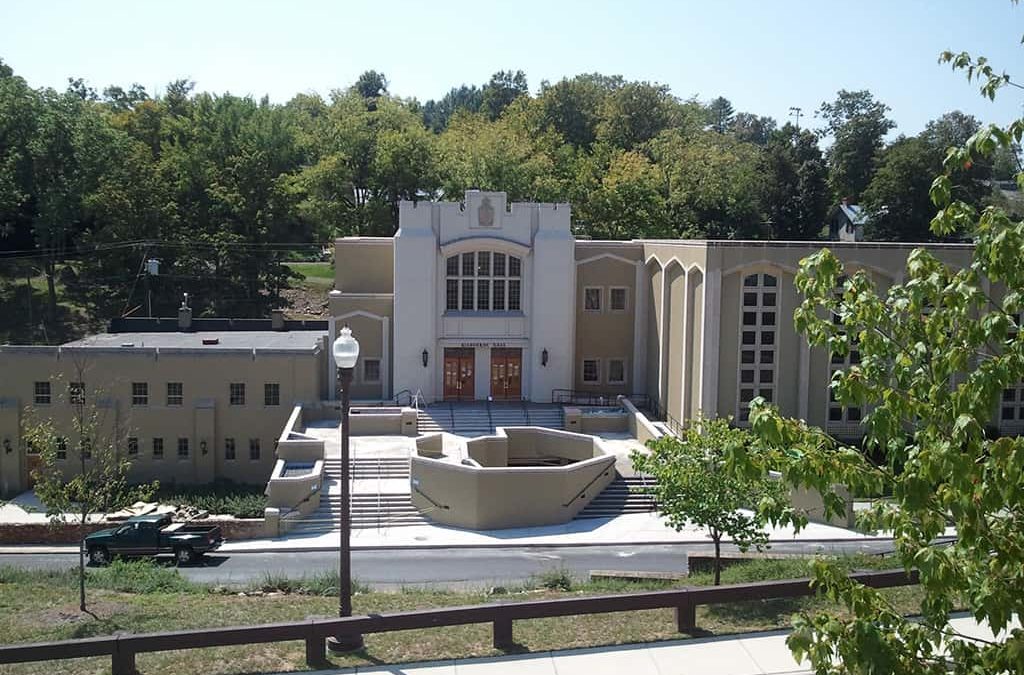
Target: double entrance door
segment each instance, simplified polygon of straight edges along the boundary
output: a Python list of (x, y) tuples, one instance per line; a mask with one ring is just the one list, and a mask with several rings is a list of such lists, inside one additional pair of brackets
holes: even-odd
[[(522, 350), (518, 348), (491, 348), (490, 395), (494, 400), (520, 400), (522, 393)], [(444, 353), (444, 400), (475, 400), (475, 348), (445, 348)]]

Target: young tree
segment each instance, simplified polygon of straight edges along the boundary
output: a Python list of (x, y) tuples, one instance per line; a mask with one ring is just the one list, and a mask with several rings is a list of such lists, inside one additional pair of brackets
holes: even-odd
[[(103, 404), (99, 391), (86, 392), (87, 367), (83, 360), (75, 359), (73, 380), (67, 383), (67, 399), (73, 410), (70, 433), (67, 437), (60, 432), (52, 419), (35, 416), (31, 409), (24, 431), (25, 440), (40, 454), (40, 464), (33, 474), (36, 495), (47, 506), (47, 514), (53, 523), (65, 523), (72, 517), (79, 525), (79, 589), (80, 611), (86, 612), (85, 536), (91, 518), (127, 507), (136, 501), (150, 499), (158, 487), (158, 483), (132, 486), (128, 480), (130, 462), (126, 449), (128, 429), (118, 428), (113, 409)], [(67, 472), (65, 467), (75, 467)]]
[(735, 111), (730, 101), (724, 97), (719, 96), (711, 101), (708, 105), (708, 114), (711, 130), (724, 134), (731, 130), (734, 119)]
[[(795, 325), (813, 345), (844, 356), (856, 340), (862, 362), (834, 376), (831, 387), (842, 405), (871, 407), (864, 420), (864, 447), (885, 460), (875, 464), (860, 451), (799, 420), (787, 419), (760, 399), (752, 406), (751, 425), (764, 444), (763, 451), (729, 453), (735, 467), (755, 474), (770, 466), (780, 468), (788, 482), (824, 492), (829, 509), (841, 506), (829, 486), (841, 482), (856, 491), (893, 494), (858, 516), (861, 528), (892, 533), (896, 556), (905, 568), (919, 570), (923, 595), (919, 619), (907, 620), (881, 593), (851, 580), (827, 560), (814, 563), (816, 583), (830, 598), (845, 604), (846, 614), (803, 613), (788, 641), (796, 656), (808, 658), (816, 672), (921, 674), (1024, 672), (1024, 630), (1011, 630), (1004, 641), (990, 641), (962, 635), (948, 625), (953, 608), (963, 607), (998, 634), (1024, 610), (1024, 437), (994, 437), (989, 426), (1005, 392), (1024, 381), (1024, 271), (1019, 258), (1024, 246), (1024, 225), (994, 206), (981, 211), (954, 198), (953, 177), (966, 165), (984, 161), (999, 147), (1009, 147), (1024, 136), (1024, 119), (1004, 127), (986, 126), (946, 157), (944, 172), (932, 183), (931, 196), (938, 212), (930, 227), (939, 238), (958, 230), (971, 233), (975, 244), (970, 264), (954, 268), (922, 248), (911, 252), (903, 281), (881, 292), (864, 272), (852, 275), (835, 291), (845, 273), (839, 259), (826, 249), (802, 261), (795, 283), (806, 298), (795, 313)], [(979, 59), (946, 53), (942, 58), (981, 81), (982, 92), (991, 97), (1010, 80)], [(759, 510), (763, 517), (784, 520), (783, 502), (764, 501)], [(933, 544), (952, 525), (957, 538), (944, 548)]]
[(656, 477), (657, 485), (650, 490), (657, 502), (659, 510), (666, 515), (671, 526), (680, 530), (690, 523), (706, 529), (714, 544), (714, 585), (720, 585), (722, 539), (728, 538), (744, 552), (752, 546), (762, 551), (768, 541), (763, 519), (742, 509), (753, 509), (763, 499), (770, 496), (777, 501), (785, 498), (780, 482), (765, 476), (731, 477), (725, 463), (726, 452), (740, 452), (750, 446), (754, 439), (748, 431), (732, 427), (726, 418), (702, 420), (689, 427), (681, 439), (667, 436), (648, 443), (649, 453), (634, 451), (631, 458), (636, 471)]

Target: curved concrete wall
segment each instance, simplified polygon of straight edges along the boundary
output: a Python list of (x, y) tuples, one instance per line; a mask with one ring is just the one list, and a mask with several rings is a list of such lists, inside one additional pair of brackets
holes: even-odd
[[(472, 529), (483, 530), (550, 525), (568, 522), (615, 478), (615, 457), (604, 452), (596, 438), (560, 431), (528, 427), (524, 428), (499, 428), (495, 436), (478, 438), (467, 442), (466, 453), (473, 466), (458, 463), (457, 458), (436, 459), (421, 454), (412, 458), (412, 502), (424, 515), (439, 523)], [(540, 461), (552, 457), (562, 457), (575, 462), (564, 466), (505, 466), (508, 461)]]

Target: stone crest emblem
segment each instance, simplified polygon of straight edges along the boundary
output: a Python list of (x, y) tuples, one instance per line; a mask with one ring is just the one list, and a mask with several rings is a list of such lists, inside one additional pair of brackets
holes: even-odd
[(494, 209), (489, 198), (485, 196), (478, 208), (478, 225), (484, 227), (490, 227), (494, 225), (495, 210)]

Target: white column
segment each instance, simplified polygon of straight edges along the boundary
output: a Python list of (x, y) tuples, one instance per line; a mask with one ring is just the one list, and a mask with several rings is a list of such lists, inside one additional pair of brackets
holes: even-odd
[(719, 369), (721, 293), (722, 276), (720, 269), (706, 269), (705, 274), (702, 342), (701, 377), (701, 412), (708, 417), (717, 417), (717, 405)]
[(327, 367), (326, 379), (327, 385), (327, 400), (331, 401), (336, 400), (337, 394), (336, 379), (337, 381), (337, 370), (333, 352), (333, 343), (337, 335), (336, 320), (334, 316), (328, 318)]
[(667, 389), (666, 383), (667, 351), (666, 346), (669, 328), (666, 317), (668, 313), (666, 303), (668, 279), (667, 270), (662, 266), (661, 271), (660, 306), (660, 313), (658, 325), (659, 352), (658, 357), (658, 404), (662, 406), (667, 405)]
[(642, 260), (636, 262), (635, 271), (635, 291), (633, 300), (634, 316), (632, 371), (633, 381), (632, 394), (646, 394), (646, 388), (647, 362), (646, 364), (647, 350), (646, 328), (647, 324), (647, 293), (648, 281), (645, 274), (646, 266)]
[(690, 364), (692, 357), (692, 352), (690, 344), (692, 310), (690, 306), (691, 286), (692, 278), (688, 270), (684, 270), (682, 308), (683, 313), (682, 322), (682, 344), (678, 347), (682, 348), (680, 374), (680, 398), (679, 409), (675, 417), (681, 421), (685, 421), (689, 396), (688, 392), (689, 384), (689, 378), (687, 374), (690, 369)]
[(798, 335), (800, 347), (799, 352), (799, 371), (798, 394), (798, 417), (803, 420), (807, 421), (808, 417), (809, 403), (809, 388), (811, 376), (810, 371), (810, 350), (809, 345), (805, 336)]
[(382, 398), (386, 400), (390, 398), (392, 389), (389, 378), (390, 368), (390, 343), (389, 330), (390, 320), (387, 316), (381, 318), (382, 340), (381, 374), (382, 390)]

